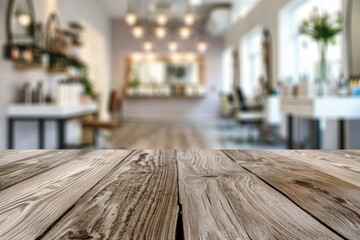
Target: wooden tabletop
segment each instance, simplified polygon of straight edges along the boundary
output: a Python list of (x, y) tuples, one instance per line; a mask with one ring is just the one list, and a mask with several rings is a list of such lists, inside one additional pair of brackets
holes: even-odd
[(89, 151), (80, 150), (62, 151), (7, 151), (0, 151), (0, 239), (155, 239), (303, 239), (360, 239), (360, 151), (226, 151), (204, 150), (111, 150)]

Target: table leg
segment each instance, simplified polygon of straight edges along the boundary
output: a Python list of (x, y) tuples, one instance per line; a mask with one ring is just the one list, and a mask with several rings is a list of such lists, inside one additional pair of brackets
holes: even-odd
[(320, 120), (316, 119), (317, 120), (312, 120), (312, 130), (311, 128), (312, 136), (312, 148), (317, 150), (321, 149), (321, 144), (322, 146), (321, 139), (322, 136), (321, 131), (321, 125)]
[(65, 144), (66, 134), (65, 129), (66, 131), (65, 126), (65, 120), (61, 119), (60, 118), (57, 122), (58, 126), (58, 130), (57, 128), (58, 134), (58, 149), (65, 149)]
[(344, 149), (346, 148), (345, 131), (346, 133), (345, 126), (345, 120), (341, 119), (341, 121), (340, 119), (338, 123), (339, 133), (339, 149)]
[(38, 127), (38, 134), (39, 140), (38, 140), (39, 142), (38, 143), (39, 149), (44, 149), (45, 147), (45, 140), (44, 121), (43, 119), (39, 119), (38, 124), (39, 124)]
[(287, 148), (289, 149), (293, 149), (293, 117), (292, 115), (288, 115), (287, 118), (287, 133), (288, 137), (287, 142)]
[(8, 134), (8, 149), (13, 149), (14, 147), (14, 120), (10, 118), (8, 120), (8, 128), (7, 126)]

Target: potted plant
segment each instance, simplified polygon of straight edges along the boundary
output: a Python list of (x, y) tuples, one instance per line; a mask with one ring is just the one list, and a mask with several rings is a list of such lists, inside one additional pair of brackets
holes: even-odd
[(320, 14), (315, 7), (309, 18), (303, 21), (299, 27), (299, 33), (308, 36), (314, 40), (318, 44), (320, 53), (320, 74), (317, 80), (317, 96), (324, 96), (324, 88), (328, 78), (327, 73), (328, 66), (327, 65), (327, 50), (329, 45), (336, 45), (336, 36), (343, 31), (344, 16), (340, 13), (334, 16), (331, 16), (327, 13)]

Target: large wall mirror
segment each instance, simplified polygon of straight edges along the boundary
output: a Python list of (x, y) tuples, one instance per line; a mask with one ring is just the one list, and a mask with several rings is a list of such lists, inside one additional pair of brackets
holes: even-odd
[(147, 95), (151, 96), (166, 95), (170, 96), (177, 95), (185, 96), (204, 95), (204, 62), (202, 57), (195, 54), (179, 54), (167, 56), (163, 56), (150, 54), (133, 54), (127, 58), (127, 70), (126, 74), (128, 95)]
[(35, 15), (34, 6), (32, 0), (10, 0), (7, 11), (7, 40), (9, 45), (14, 44), (31, 44), (34, 42), (35, 32)]

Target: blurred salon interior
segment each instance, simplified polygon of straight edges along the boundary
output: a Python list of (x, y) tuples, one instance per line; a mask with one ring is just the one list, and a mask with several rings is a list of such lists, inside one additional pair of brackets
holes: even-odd
[(0, 7), (0, 149), (234, 149), (360, 149), (360, 0), (120, 0), (0, 0)]

